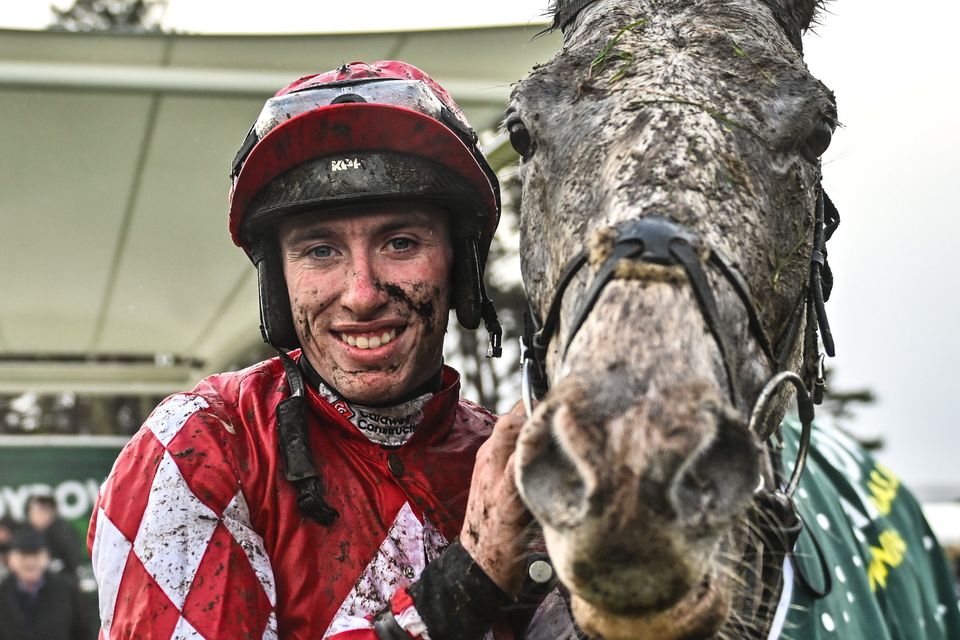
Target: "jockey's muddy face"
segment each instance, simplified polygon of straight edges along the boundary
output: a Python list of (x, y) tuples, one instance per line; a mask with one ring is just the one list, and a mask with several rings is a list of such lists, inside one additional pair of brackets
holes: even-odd
[(442, 346), (451, 299), (453, 253), (447, 216), (443, 210), (425, 203), (380, 203), (298, 215), (280, 227), (279, 240), (296, 332), (306, 357), (322, 378), (346, 398), (360, 403), (377, 404), (391, 402), (409, 393), (437, 372), (442, 362)]

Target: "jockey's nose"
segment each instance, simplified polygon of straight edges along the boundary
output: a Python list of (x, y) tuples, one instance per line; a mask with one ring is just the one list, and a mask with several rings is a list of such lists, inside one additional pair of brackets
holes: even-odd
[(341, 304), (359, 318), (368, 317), (382, 307), (388, 301), (388, 296), (381, 285), (371, 261), (365, 257), (358, 257), (353, 262), (346, 276), (345, 288), (341, 297)]

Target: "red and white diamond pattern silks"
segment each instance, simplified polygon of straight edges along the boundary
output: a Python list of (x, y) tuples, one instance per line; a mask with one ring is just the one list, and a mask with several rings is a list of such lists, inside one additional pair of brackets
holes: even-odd
[(428, 523), (422, 525), (407, 502), (401, 508), (378, 551), (341, 605), (322, 640), (327, 640), (347, 631), (373, 628), (370, 620), (373, 615), (386, 608), (396, 590), (408, 586), (418, 577), (428, 562), (436, 558), (448, 544), (445, 538)]
[[(221, 381), (225, 389), (207, 389), (209, 394), (184, 393), (167, 398), (153, 413), (120, 455), (102, 489), (92, 524), (91, 550), (100, 592), (102, 638), (200, 639), (290, 637), (335, 640), (376, 640), (370, 619), (417, 579), (425, 567), (448, 545), (445, 537), (414, 505), (419, 499), (441, 514), (446, 512), (430, 499), (444, 494), (414, 467), (396, 485), (385, 460), (366, 451), (366, 440), (346, 441), (336, 462), (344, 479), (338, 486), (355, 506), (356, 538), (352, 556), (330, 543), (322, 555), (306, 556), (309, 573), (298, 574), (300, 554), (315, 552), (330, 537), (304, 527), (290, 488), (263, 472), (276, 470), (276, 445), (263, 449), (274, 430), (271, 422), (253, 421), (260, 407), (255, 402), (238, 415), (236, 396), (229, 395), (232, 378)], [(444, 460), (451, 462), (450, 483), (470, 476), (468, 465), (487, 425), (474, 410), (462, 431), (444, 445), (456, 444)], [(412, 637), (429, 638), (411, 600), (394, 614)], [(266, 397), (274, 387), (274, 378), (250, 375), (247, 399)], [(298, 594), (278, 604), (278, 594)], [(333, 435), (339, 423), (324, 432)], [(344, 571), (358, 578), (342, 579)], [(376, 496), (377, 502), (362, 502)]]
[(183, 426), (192, 415), (208, 407), (206, 401), (195, 395), (173, 396), (156, 409), (135, 439), (136, 456), (122, 457), (117, 464), (130, 465), (123, 476), (140, 480), (123, 486), (110, 486), (115, 474), (104, 483), (103, 500), (95, 517), (95, 536), (93, 544), (94, 571), (100, 588), (101, 637), (130, 637), (130, 629), (115, 628), (114, 620), (143, 622), (146, 615), (153, 639), (216, 638), (212, 631), (224, 628), (222, 621), (229, 617), (238, 637), (277, 638), (276, 595), (272, 570), (260, 536), (251, 529), (248, 507), (238, 486), (219, 495), (208, 488), (222, 486), (204, 481), (203, 500), (192, 489), (191, 480), (208, 472), (196, 463), (183, 461), (191, 450), (177, 445)]

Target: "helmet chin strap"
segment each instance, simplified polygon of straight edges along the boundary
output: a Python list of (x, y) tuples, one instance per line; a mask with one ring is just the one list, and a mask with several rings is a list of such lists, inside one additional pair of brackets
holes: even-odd
[(480, 283), (481, 301), (481, 315), (483, 319), (488, 336), (488, 347), (486, 355), (487, 358), (500, 358), (502, 355), (502, 328), (498, 320), (496, 309), (494, 303), (487, 295), (481, 279)]
[(297, 364), (284, 349), (277, 349), (280, 360), (283, 365), (290, 395), (276, 406), (276, 414), (279, 445), (285, 476), (295, 487), (298, 493), (298, 505), (303, 515), (327, 527), (332, 526), (340, 514), (326, 502), (324, 496), (326, 489), (323, 479), (318, 472), (314, 460), (307, 431), (305, 389), (302, 372)]

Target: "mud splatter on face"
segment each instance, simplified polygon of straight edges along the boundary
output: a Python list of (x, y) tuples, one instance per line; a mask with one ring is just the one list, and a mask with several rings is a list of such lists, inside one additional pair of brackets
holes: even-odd
[(392, 298), (400, 302), (410, 309), (424, 321), (426, 332), (431, 335), (435, 329), (435, 308), (434, 304), (441, 294), (439, 287), (421, 282), (411, 283), (411, 287), (420, 300), (415, 300), (399, 285), (395, 283), (382, 283), (376, 282), (375, 286), (384, 291)]
[(295, 323), (299, 330), (300, 335), (309, 335), (309, 321), (305, 307), (300, 304), (299, 300), (293, 300), (293, 308)]
[(295, 324), (301, 335), (310, 335), (310, 318), (309, 314), (322, 312), (327, 307), (329, 303), (318, 299), (318, 289), (313, 289), (310, 293), (310, 297), (305, 302), (298, 297), (291, 297), (291, 310)]

